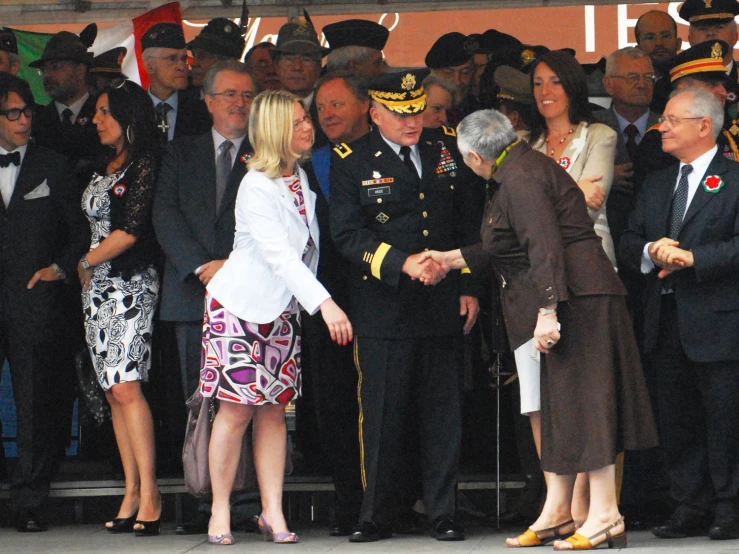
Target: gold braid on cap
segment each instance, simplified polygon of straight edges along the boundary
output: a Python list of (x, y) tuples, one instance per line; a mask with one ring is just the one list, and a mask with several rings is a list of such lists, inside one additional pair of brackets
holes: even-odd
[[(380, 103), (394, 113), (405, 114), (414, 114), (423, 111), (426, 107), (426, 95), (422, 87), (419, 89), (421, 96), (417, 98), (406, 99), (406, 93), (391, 93), (373, 90), (368, 91), (371, 98)], [(388, 100), (387, 96), (393, 98)]]

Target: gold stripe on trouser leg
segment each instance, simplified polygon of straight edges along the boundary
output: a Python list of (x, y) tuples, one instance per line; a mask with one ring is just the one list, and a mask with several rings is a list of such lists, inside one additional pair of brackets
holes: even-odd
[(624, 459), (624, 453), (620, 452), (616, 458), (615, 465), (616, 497), (618, 502), (620, 502), (620, 497), (622, 486), (623, 481)]
[(358, 379), (357, 392), (359, 412), (358, 433), (360, 452), (360, 465), (363, 490), (366, 490), (367, 484), (366, 479), (363, 434), (363, 415), (361, 394), (362, 378), (362, 372), (360, 366), (358, 355), (358, 339), (355, 334), (354, 341), (354, 360), (358, 375)]

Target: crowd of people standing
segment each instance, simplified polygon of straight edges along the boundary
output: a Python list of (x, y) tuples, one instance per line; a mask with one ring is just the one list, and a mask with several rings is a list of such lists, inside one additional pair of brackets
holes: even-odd
[[(557, 551), (626, 546), (626, 529), (650, 492), (668, 483), (669, 509), (652, 529), (661, 539), (705, 535), (715, 540), (739, 538), (739, 359), (732, 347), (739, 339), (739, 147), (739, 79), (732, 53), (737, 41), (737, 0), (687, 0), (679, 13), (689, 24), (689, 47), (681, 52), (676, 23), (665, 11), (648, 11), (635, 24), (637, 47), (618, 49), (598, 64), (580, 65), (573, 51), (527, 45), (497, 29), (474, 35), (448, 32), (431, 45), (423, 68), (396, 68), (382, 54), (389, 31), (376, 23), (352, 18), (324, 27), (325, 48), (308, 15), (283, 25), (276, 39), (244, 51), (244, 28), (216, 17), (188, 44), (178, 24), (157, 23), (141, 37), (142, 61), (151, 83), (146, 91), (121, 73), (122, 47), (93, 57), (94, 23), (80, 33), (58, 32), (31, 66), (40, 70), (50, 105), (37, 106), (28, 84), (16, 76), (19, 60), (13, 31), (0, 28), (0, 358), (10, 366), (18, 423), (18, 454), (10, 489), (19, 532), (45, 531), (42, 506), (70, 433), (75, 357), (83, 356), (105, 394), (125, 480), (125, 494), (108, 532), (159, 535), (162, 503), (156, 480), (155, 416), (141, 384), (159, 371), (175, 401), (169, 415), (179, 433), (176, 409), (194, 394), (217, 401), (208, 454), (212, 494), (200, 499), (196, 519), (178, 525), (177, 533), (204, 533), (212, 544), (233, 545), (234, 485), (244, 440), (251, 440), (261, 506), (257, 529), (276, 543), (298, 542), (281, 509), (286, 457), (285, 407), (307, 394), (336, 491), (330, 533), (359, 543), (385, 539), (421, 518), (438, 541), (465, 539), (455, 506), (462, 436), (461, 368), (467, 334), (490, 337), (489, 318), (477, 315), (500, 309), (519, 384), (521, 413), (528, 416), (547, 490), (536, 519), (508, 547), (552, 545)], [(612, 99), (608, 109), (590, 102), (604, 93)]]

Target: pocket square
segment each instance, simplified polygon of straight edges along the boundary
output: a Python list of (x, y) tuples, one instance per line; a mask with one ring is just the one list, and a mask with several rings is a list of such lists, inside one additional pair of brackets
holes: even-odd
[(28, 193), (22, 197), (26, 200), (31, 200), (46, 197), (50, 195), (50, 189), (48, 185), (46, 178), (43, 182)]

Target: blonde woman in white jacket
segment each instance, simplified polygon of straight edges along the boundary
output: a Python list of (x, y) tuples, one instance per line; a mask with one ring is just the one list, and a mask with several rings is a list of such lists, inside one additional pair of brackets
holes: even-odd
[(210, 442), (209, 459), (213, 501), (207, 540), (215, 544), (232, 544), (229, 499), (241, 450), (241, 442), (249, 420), (254, 420), (254, 458), (262, 504), (259, 526), (265, 537), (277, 543), (298, 542), (297, 536), (289, 531), (282, 510), (282, 495), (286, 440), (284, 410), (287, 403), (299, 397), (301, 391), (300, 348), (301, 344), (300, 307), (312, 315), (320, 310), (333, 340), (343, 345), (352, 340), (352, 327), (346, 315), (336, 304), (315, 276), (318, 259), (318, 225), (315, 216), (315, 195), (309, 188), (307, 178), (297, 162), (311, 150), (314, 134), (310, 118), (297, 98), (286, 91), (265, 91), (254, 100), (250, 113), (249, 138), (256, 154), (247, 162), (249, 169), (240, 186), (236, 202), (236, 229), (234, 247), (230, 257), (207, 285), (200, 390), (203, 395), (220, 400)]

